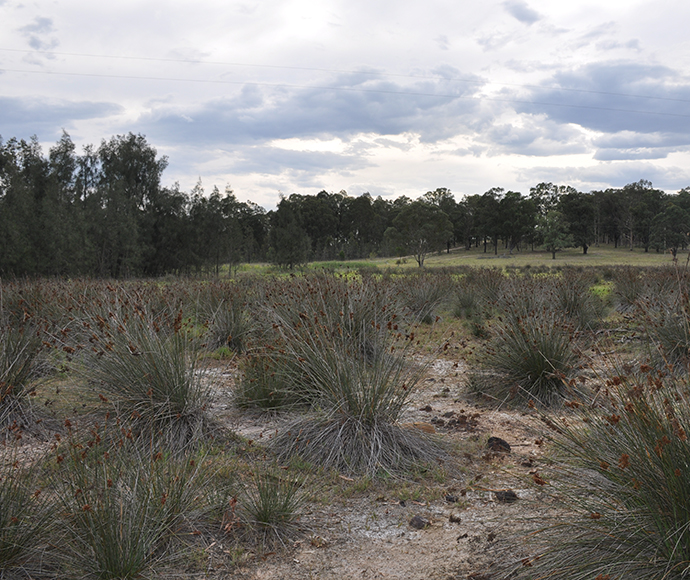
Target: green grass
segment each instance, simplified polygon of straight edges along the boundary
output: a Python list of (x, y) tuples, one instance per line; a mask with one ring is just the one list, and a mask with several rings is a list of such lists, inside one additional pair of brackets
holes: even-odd
[[(554, 268), (568, 266), (657, 266), (673, 264), (671, 255), (652, 251), (645, 253), (643, 248), (636, 248), (632, 251), (623, 247), (615, 248), (611, 245), (590, 246), (587, 255), (583, 254), (581, 248), (570, 248), (557, 253), (555, 261), (550, 253), (542, 250), (532, 250), (515, 251), (511, 254), (499, 247), (498, 256), (494, 255), (490, 248), (485, 255), (482, 247), (467, 251), (463, 248), (453, 248), (449, 254), (445, 252), (430, 254), (425, 261), (424, 269), (464, 266), (505, 268), (509, 266), (538, 268), (539, 267)], [(353, 263), (358, 267), (375, 267), (382, 272), (388, 270), (397, 271), (420, 270), (413, 258), (408, 257), (404, 264), (398, 257), (388, 257), (350, 262), (324, 262), (330, 266), (336, 264), (344, 271), (353, 268)], [(680, 251), (678, 255), (678, 262), (684, 262), (687, 252)], [(319, 269), (321, 262), (313, 262), (309, 264), (309, 269)]]

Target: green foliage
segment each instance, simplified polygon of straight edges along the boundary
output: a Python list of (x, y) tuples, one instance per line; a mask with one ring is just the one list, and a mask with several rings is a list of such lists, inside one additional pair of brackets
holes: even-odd
[(543, 247), (552, 254), (552, 258), (555, 259), (556, 252), (573, 245), (574, 241), (573, 237), (569, 232), (569, 225), (562, 213), (555, 210), (549, 210), (545, 215), (538, 218), (537, 231), (543, 241)]
[(422, 267), (427, 254), (442, 248), (453, 237), (453, 227), (446, 213), (437, 206), (424, 201), (418, 200), (403, 207), (394, 220), (392, 225), (396, 233), (392, 232), (387, 234), (391, 239), (403, 244), (407, 252), (413, 255), (419, 266)]

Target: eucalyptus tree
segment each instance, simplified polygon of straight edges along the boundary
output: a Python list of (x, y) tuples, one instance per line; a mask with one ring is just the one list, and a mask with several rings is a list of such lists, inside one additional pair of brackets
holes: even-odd
[(443, 248), (449, 238), (452, 234), (453, 226), (446, 213), (438, 207), (423, 200), (418, 200), (404, 206), (393, 221), (393, 225), (385, 234), (390, 238), (396, 238), (405, 250), (413, 255), (419, 266), (422, 267), (426, 257), (429, 253)]

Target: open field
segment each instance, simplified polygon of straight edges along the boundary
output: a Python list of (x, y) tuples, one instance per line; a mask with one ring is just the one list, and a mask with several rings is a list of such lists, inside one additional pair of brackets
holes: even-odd
[[(436, 268), (464, 266), (504, 268), (508, 267), (523, 268), (601, 267), (612, 266), (631, 266), (644, 267), (673, 265), (671, 253), (658, 253), (653, 250), (645, 253), (642, 248), (635, 248), (632, 252), (628, 248), (603, 245), (589, 247), (587, 255), (583, 254), (581, 248), (571, 248), (558, 252), (554, 261), (550, 253), (543, 251), (515, 251), (511, 254), (504, 250), (495, 255), (491, 249), (484, 253), (482, 248), (474, 248), (468, 251), (463, 248), (453, 248), (450, 253), (432, 253), (427, 256), (424, 263), (424, 268)], [(311, 262), (305, 269), (321, 269), (325, 268), (336, 271), (346, 271), (373, 267), (383, 270), (415, 270), (419, 269), (414, 257), (409, 256), (401, 258), (376, 258), (364, 260), (348, 261)], [(241, 274), (274, 272), (280, 274), (281, 270), (265, 264), (244, 264), (239, 269)], [(682, 265), (688, 258), (688, 251), (680, 250), (677, 256), (677, 262)], [(221, 272), (224, 277), (228, 275), (227, 267)]]
[(233, 281), (3, 281), (1, 306), (0, 407), (4, 443), (0, 475), (0, 571), (7, 578), (378, 578), (423, 579), (582, 578), (682, 578), (690, 553), (688, 491), (690, 487), (690, 416), (687, 386), (690, 321), (687, 272), (682, 268), (600, 268), (516, 269), (470, 268), (458, 262), (454, 270), (391, 267), (396, 276), (341, 276), (320, 272), (288, 277), (242, 275)]

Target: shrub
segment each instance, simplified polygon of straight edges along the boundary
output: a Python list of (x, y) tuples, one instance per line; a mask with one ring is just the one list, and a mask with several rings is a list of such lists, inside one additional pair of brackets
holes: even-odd
[(545, 474), (541, 482), (560, 507), (559, 514), (530, 536), (531, 552), (515, 568), (517, 578), (543, 577), (573, 580), (589, 578), (672, 579), (686, 577), (690, 569), (690, 448), (687, 435), (690, 431), (690, 403), (686, 380), (680, 381), (653, 371), (648, 365), (642, 365), (639, 372), (629, 376), (616, 376), (607, 381), (607, 388), (586, 404), (571, 403), (578, 409), (576, 416), (566, 420), (553, 419), (557, 431), (554, 436), (561, 460), (554, 465), (553, 478)]

